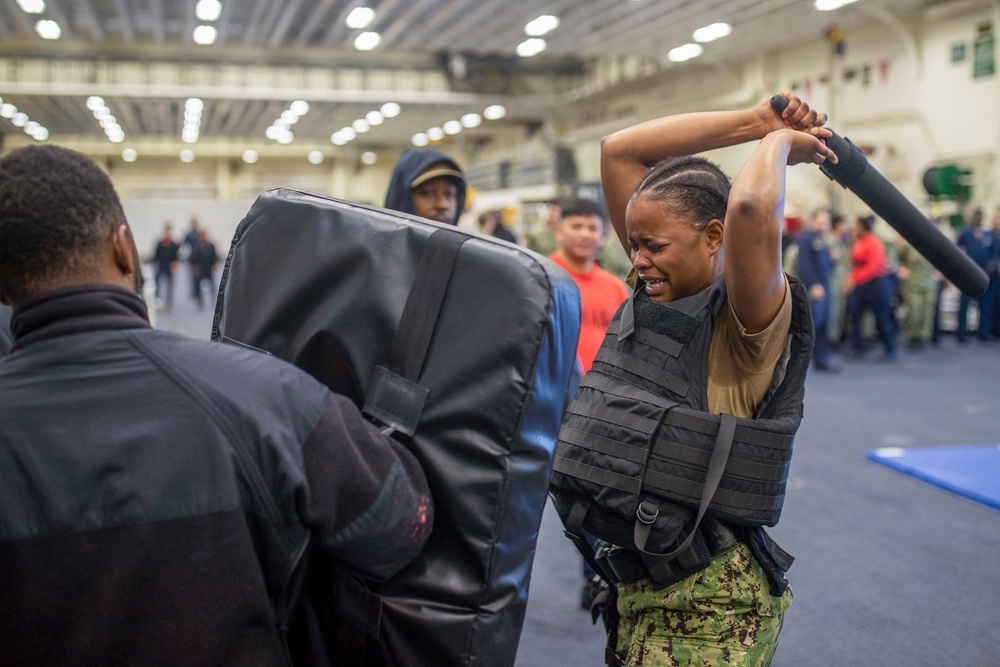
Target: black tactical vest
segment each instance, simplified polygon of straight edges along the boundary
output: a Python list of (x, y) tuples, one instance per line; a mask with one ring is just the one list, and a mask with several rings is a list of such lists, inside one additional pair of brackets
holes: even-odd
[[(696, 536), (698, 524), (707, 529), (719, 522), (734, 524), (737, 533), (763, 561), (772, 543), (758, 527), (776, 525), (780, 515), (795, 433), (801, 420), (805, 378), (814, 339), (809, 305), (800, 282), (789, 277), (793, 301), (789, 339), (770, 388), (752, 420), (708, 413), (708, 357), (715, 317), (726, 302), (726, 285), (721, 277), (710, 287), (695, 295), (665, 304), (652, 302), (641, 288), (623, 305), (613, 319), (591, 371), (585, 377), (564, 418), (556, 451), (551, 487), (556, 505), (570, 533), (579, 527), (602, 540), (667, 560), (682, 554)], [(792, 560), (778, 548), (775, 560)]]

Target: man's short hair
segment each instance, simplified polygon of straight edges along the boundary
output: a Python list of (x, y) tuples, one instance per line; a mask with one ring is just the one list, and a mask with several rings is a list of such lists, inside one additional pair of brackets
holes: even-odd
[(55, 145), (24, 147), (0, 158), (0, 290), (16, 303), (37, 294), (57, 277), (98, 270), (104, 245), (125, 218), (120, 201), (108, 176), (93, 162), (83, 154)]
[(573, 216), (581, 216), (585, 217), (596, 216), (603, 220), (604, 215), (600, 207), (596, 201), (590, 199), (580, 198), (570, 198), (560, 202), (562, 219)]

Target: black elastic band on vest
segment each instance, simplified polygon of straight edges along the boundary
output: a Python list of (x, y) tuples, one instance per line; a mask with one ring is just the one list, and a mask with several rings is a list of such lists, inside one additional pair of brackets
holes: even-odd
[[(726, 477), (739, 477), (751, 482), (769, 481), (780, 482), (786, 479), (789, 462), (772, 463), (752, 461), (739, 457), (739, 444), (734, 438), (734, 445), (725, 471)], [(698, 468), (705, 468), (711, 452), (710, 446), (665, 439), (660, 433), (652, 447), (651, 456), (659, 460), (682, 463)]]
[[(738, 442), (754, 446), (779, 450), (783, 452), (790, 449), (794, 439), (793, 435), (771, 432), (756, 428), (750, 423), (745, 422), (737, 425), (734, 440)], [(700, 416), (689, 412), (671, 411), (664, 420), (664, 424), (711, 436), (717, 432), (716, 425), (718, 421), (715, 416)], [(790, 458), (791, 453), (789, 451), (786, 458)]]
[(601, 453), (614, 458), (642, 465), (644, 464), (650, 451), (648, 447), (641, 445), (634, 445), (586, 432), (564, 425), (560, 431), (559, 436), (560, 443), (564, 442), (577, 447)]
[(684, 346), (683, 344), (663, 334), (644, 328), (640, 328), (634, 333), (633, 340), (638, 343), (665, 353), (674, 358), (678, 358), (683, 350)]
[(687, 395), (689, 384), (676, 376), (660, 368), (649, 363), (607, 348), (601, 348), (595, 358), (595, 362), (601, 362), (609, 364), (639, 377), (647, 379), (666, 389), (676, 395), (683, 397)]
[[(779, 491), (773, 495), (768, 495), (742, 492), (724, 488), (718, 488), (711, 503), (713, 510), (724, 511), (733, 516), (745, 516), (749, 512), (770, 512), (780, 506), (784, 493)], [(686, 479), (681, 477), (651, 470), (647, 470), (643, 489), (659, 494), (669, 491), (671, 497), (679, 499), (685, 497), (690, 504), (702, 501), (704, 497), (702, 492), (704, 487), (700, 482)]]
[(590, 387), (609, 395), (634, 401), (648, 403), (666, 410), (670, 410), (679, 405), (677, 402), (655, 394), (640, 386), (631, 384), (607, 374), (598, 369), (593, 369), (584, 376), (581, 387)]
[(605, 469), (590, 466), (556, 454), (553, 465), (553, 471), (631, 494), (636, 494), (641, 490), (642, 481), (632, 476), (615, 473)]
[(567, 413), (592, 418), (642, 433), (648, 436), (653, 434), (659, 426), (660, 419), (652, 419), (600, 404), (581, 401), (574, 401), (567, 409)]

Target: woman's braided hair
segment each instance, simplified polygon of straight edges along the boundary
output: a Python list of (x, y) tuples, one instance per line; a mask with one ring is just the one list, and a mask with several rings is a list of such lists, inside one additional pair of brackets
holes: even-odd
[(669, 157), (656, 164), (647, 174), (637, 187), (631, 199), (635, 200), (641, 197), (660, 202), (674, 214), (691, 220), (696, 229), (703, 229), (711, 219), (717, 219), (724, 222), (730, 189), (730, 181), (717, 165), (703, 158), (689, 155)]

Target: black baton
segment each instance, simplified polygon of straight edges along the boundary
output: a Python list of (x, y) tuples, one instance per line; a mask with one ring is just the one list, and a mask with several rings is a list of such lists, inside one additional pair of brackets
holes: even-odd
[[(830, 178), (855, 194), (877, 215), (885, 220), (903, 236), (907, 241), (952, 283), (965, 294), (972, 297), (982, 294), (990, 283), (986, 273), (950, 240), (869, 163), (863, 153), (849, 140), (834, 133), (823, 141), (839, 159), (838, 164), (832, 164), (829, 160), (820, 165), (820, 170)], [(774, 95), (770, 101), (771, 108), (780, 115), (788, 105), (788, 100), (781, 95)]]

